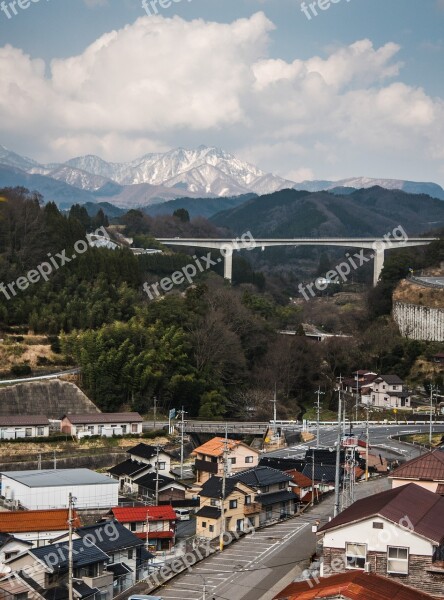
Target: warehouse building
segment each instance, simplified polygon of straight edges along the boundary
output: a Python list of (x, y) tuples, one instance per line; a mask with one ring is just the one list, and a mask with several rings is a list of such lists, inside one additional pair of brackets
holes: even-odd
[(77, 469), (62, 469), (15, 471), (1, 473), (2, 483), (2, 494), (14, 507), (37, 510), (44, 510), (67, 507), (70, 492), (74, 499), (75, 508), (80, 509), (100, 508), (118, 505), (118, 481), (106, 476), (84, 468)]

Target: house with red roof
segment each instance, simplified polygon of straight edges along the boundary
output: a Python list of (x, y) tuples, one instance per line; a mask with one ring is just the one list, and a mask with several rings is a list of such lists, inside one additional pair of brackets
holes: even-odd
[(113, 517), (138, 537), (146, 542), (146, 547), (150, 552), (165, 551), (169, 551), (174, 544), (177, 518), (174, 510), (171, 505), (166, 505), (162, 506), (124, 507), (115, 507), (110, 510), (109, 515)]
[(401, 582), (386, 579), (373, 573), (369, 574), (355, 571), (333, 575), (329, 577), (292, 583), (275, 596), (272, 600), (394, 600), (431, 600), (436, 597), (406, 586)]
[(398, 487), (413, 482), (426, 489), (444, 496), (444, 448), (438, 448), (411, 460), (401, 465), (393, 471), (389, 476), (393, 488)]
[(323, 555), (321, 565), (321, 577), (335, 573), (353, 571), (376, 574), (391, 580), (395, 580), (439, 598), (444, 597), (444, 497), (425, 489), (414, 483), (410, 483), (357, 501), (319, 529), (318, 534), (322, 537), (323, 547)]

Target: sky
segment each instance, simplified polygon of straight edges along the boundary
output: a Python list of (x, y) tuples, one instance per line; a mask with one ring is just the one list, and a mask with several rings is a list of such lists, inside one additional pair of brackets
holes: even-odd
[(307, 179), (338, 179), (357, 176), (432, 181), (444, 186), (444, 0), (309, 0), (301, 6), (301, 0), (151, 0), (120, 0), (4, 0), (0, 0), (0, 144), (41, 162), (61, 162), (78, 155), (95, 154), (109, 161), (128, 161), (145, 154), (178, 147), (217, 146), (265, 170), (298, 182)]

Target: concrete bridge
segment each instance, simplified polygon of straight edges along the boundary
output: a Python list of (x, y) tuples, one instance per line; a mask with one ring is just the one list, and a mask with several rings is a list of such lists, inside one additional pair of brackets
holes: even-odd
[(396, 227), (393, 233), (380, 238), (293, 238), (279, 239), (255, 238), (242, 236), (234, 239), (200, 238), (155, 238), (160, 242), (169, 246), (182, 246), (220, 250), (224, 258), (224, 278), (232, 282), (232, 258), (233, 252), (246, 249), (273, 247), (290, 246), (296, 247), (303, 246), (330, 246), (373, 250), (374, 268), (373, 285), (377, 284), (384, 265), (385, 252), (391, 249), (427, 245), (438, 238), (407, 238), (404, 231), (402, 237), (396, 237), (394, 232), (401, 229)]

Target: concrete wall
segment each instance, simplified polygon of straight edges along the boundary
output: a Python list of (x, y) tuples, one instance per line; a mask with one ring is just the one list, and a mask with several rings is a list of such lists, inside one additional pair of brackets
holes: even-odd
[(0, 412), (1, 416), (14, 415), (44, 415), (51, 419), (60, 419), (65, 413), (84, 413), (91, 414), (101, 412), (75, 384), (60, 380), (51, 380), (49, 381), (38, 381), (31, 383), (24, 383), (0, 388)]
[(418, 305), (395, 302), (393, 309), (393, 316), (400, 329), (401, 334), (411, 339), (419, 340), (444, 342), (444, 308), (431, 308)]

